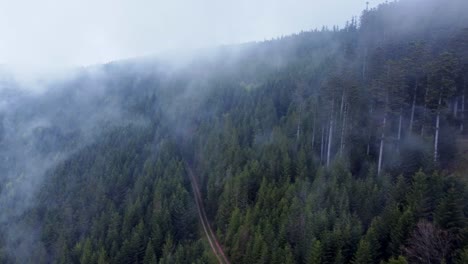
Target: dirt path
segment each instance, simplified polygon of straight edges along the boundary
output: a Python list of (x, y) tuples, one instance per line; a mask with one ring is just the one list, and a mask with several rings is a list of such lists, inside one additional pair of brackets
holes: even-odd
[(187, 171), (189, 176), (195, 198), (196, 204), (198, 211), (200, 221), (211, 248), (214, 254), (218, 258), (219, 263), (224, 264), (230, 264), (230, 263), (225, 254), (210, 225), (204, 209), (203, 203), (201, 197), (201, 193), (199, 189), (198, 183), (192, 169), (189, 164), (186, 164)]

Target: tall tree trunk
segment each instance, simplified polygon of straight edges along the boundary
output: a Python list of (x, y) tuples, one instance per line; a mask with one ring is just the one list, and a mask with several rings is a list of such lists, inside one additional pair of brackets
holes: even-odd
[(325, 124), (326, 128), (325, 126), (324, 144), (324, 163), (326, 166), (327, 158), (327, 151), (329, 136), (329, 125), (327, 124)]
[(385, 132), (387, 115), (385, 112), (383, 120), (382, 131), (380, 141), (379, 155), (378, 162), (378, 167), (377, 174), (380, 175), (382, 167), (383, 157), (383, 153), (385, 137)]
[(302, 109), (302, 103), (300, 103), (299, 108), (298, 120), (296, 136), (296, 141), (299, 142), (301, 129), (301, 125)]
[(312, 152), (314, 153), (315, 138), (316, 128), (316, 123), (315, 112), (314, 114), (313, 126), (312, 137), (312, 141), (311, 139), (312, 143), (311, 141), (312, 145)]
[(343, 88), (341, 101), (340, 112), (340, 118), (343, 119), (343, 115), (344, 107), (345, 103), (344, 105), (345, 93), (345, 89)]
[(362, 70), (362, 78), (364, 81), (365, 83), (366, 79), (367, 63), (367, 58), (368, 50), (369, 49), (365, 48), (364, 53), (363, 63)]
[(460, 131), (462, 134), (464, 129), (465, 113), (465, 94), (466, 86), (466, 82), (464, 79), (462, 89), (463, 89), (462, 93), (461, 108), (461, 118), (460, 127)]
[(462, 134), (464, 129), (465, 113), (465, 90), (463, 90), (462, 99), (461, 104), (462, 102), (461, 109), (461, 120), (460, 127), (460, 131)]
[(397, 142), (397, 148), (398, 152), (400, 150), (401, 142), (402, 126), (402, 121), (403, 109), (402, 107), (400, 108), (399, 119), (398, 129)]
[(324, 147), (324, 139), (325, 129), (322, 125), (321, 140), (321, 146), (320, 159), (320, 163), (323, 164)]
[(382, 170), (383, 158), (383, 153), (385, 140), (385, 136), (387, 117), (389, 101), (389, 97), (388, 90), (387, 88), (386, 94), (385, 105), (384, 109), (384, 113), (382, 125), (382, 130), (380, 140), (379, 155), (378, 162), (377, 175), (381, 175), (380, 174)]
[(440, 124), (440, 111), (442, 99), (442, 95), (440, 93), (439, 98), (437, 111), (436, 122), (436, 128), (434, 142), (434, 163), (437, 163), (438, 159), (438, 154), (439, 156), (438, 149), (439, 134)]
[(332, 108), (331, 115), (329, 123), (329, 132), (328, 139), (327, 156), (327, 160), (326, 165), (328, 168), (330, 164), (331, 148), (333, 136), (333, 132), (334, 116), (333, 111), (334, 113), (334, 98), (332, 101)]
[(427, 108), (427, 100), (428, 92), (428, 88), (426, 87), (425, 95), (424, 100), (425, 101), (423, 109), (423, 115), (421, 129), (421, 137), (424, 137), (426, 118)]
[(298, 122), (297, 126), (296, 137), (296, 141), (299, 142), (300, 136), (300, 122)]
[(344, 141), (346, 128), (347, 118), (348, 104), (345, 104), (343, 115), (342, 128), (341, 132), (340, 147), (340, 158), (343, 154), (343, 153), (345, 145), (345, 139)]
[[(371, 155), (370, 154), (370, 143), (372, 135), (372, 133), (370, 127), (368, 129), (368, 136), (366, 152), (367, 156)], [(371, 103), (370, 110), (370, 119), (372, 120), (373, 109), (373, 105)]]
[(458, 116), (458, 105), (459, 101), (458, 98), (455, 98), (454, 106), (453, 110), (453, 114), (454, 118), (457, 118)]
[(411, 114), (409, 128), (409, 132), (412, 133), (414, 121), (415, 109), (416, 105), (416, 101), (417, 91), (418, 83), (416, 82), (414, 90), (413, 99), (412, 103)]

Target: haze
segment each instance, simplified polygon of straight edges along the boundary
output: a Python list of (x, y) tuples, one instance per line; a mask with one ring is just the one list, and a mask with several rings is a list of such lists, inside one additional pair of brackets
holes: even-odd
[[(103, 63), (121, 59), (162, 53), (168, 51), (193, 49), (268, 39), (301, 31), (335, 25), (341, 26), (353, 16), (359, 16), (367, 1), (353, 1), (333, 0), (329, 1), (291, 0), (287, 1), (271, 0), (250, 1), (246, 0), (229, 1), (221, 0), (176, 0), (172, 1), (150, 0), (107, 0), (95, 1), (89, 0), (71, 1), (51, 0), (37, 1), (15, 0), (0, 0), (0, 64), (23, 68), (70, 67)], [(377, 5), (380, 1), (371, 1), (371, 6)]]

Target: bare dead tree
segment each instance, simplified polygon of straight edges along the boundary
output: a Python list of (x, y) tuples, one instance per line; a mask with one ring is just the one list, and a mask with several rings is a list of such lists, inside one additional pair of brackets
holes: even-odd
[(422, 219), (416, 226), (407, 242), (407, 246), (403, 250), (408, 259), (409, 263), (442, 263), (446, 258), (450, 250), (451, 240), (450, 234), (446, 231), (435, 227), (432, 223)]

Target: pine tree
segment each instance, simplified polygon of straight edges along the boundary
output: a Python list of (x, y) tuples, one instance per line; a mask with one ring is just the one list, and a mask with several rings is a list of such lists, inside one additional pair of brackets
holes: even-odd
[(172, 253), (174, 249), (174, 243), (173, 238), (171, 234), (168, 234), (165, 241), (162, 252), (162, 255), (165, 259), (169, 259), (172, 254)]
[(427, 219), (432, 219), (432, 213), (430, 210), (430, 202), (428, 192), (429, 192), (428, 179), (424, 172), (420, 171), (413, 176), (412, 186), (407, 196), (407, 200), (409, 205), (413, 211), (414, 215), (417, 219), (423, 217)]
[(92, 262), (92, 246), (91, 241), (90, 239), (86, 239), (84, 242), (80, 259), (80, 263), (86, 264), (90, 263), (91, 264)]
[(360, 239), (362, 240), (359, 243), (358, 248), (356, 252), (352, 263), (357, 264), (372, 264), (372, 258), (370, 245), (368, 241), (364, 239)]
[(465, 247), (460, 253), (456, 261), (457, 264), (464, 264), (468, 263), (468, 247)]
[(445, 104), (447, 100), (453, 96), (456, 90), (456, 79), (458, 78), (459, 70), (458, 62), (453, 54), (446, 52), (439, 55), (439, 56), (431, 65), (431, 66), (428, 78), (429, 90), (428, 103), (432, 109), (436, 110), (436, 119), (434, 141), (434, 161), (436, 164), (439, 160), (439, 145), (440, 123), (440, 119), (443, 105)]
[(379, 258), (380, 258), (381, 247), (379, 239), (379, 236), (377, 232), (377, 222), (372, 222), (370, 227), (369, 228), (366, 233), (365, 238), (368, 242), (370, 250), (371, 260), (372, 263), (377, 263)]
[(410, 230), (414, 224), (413, 222), (414, 217), (413, 213), (410, 209), (406, 209), (404, 212), (400, 213), (397, 222), (390, 226), (390, 235), (389, 248), (392, 255), (397, 255), (401, 254), (401, 247), (406, 239)]
[(315, 240), (312, 244), (312, 249), (311, 247), (310, 255), (308, 263), (311, 264), (320, 264), (322, 259), (322, 246), (320, 240)]
[(153, 246), (151, 240), (150, 240), (147, 245), (146, 247), (145, 254), (143, 261), (143, 264), (155, 264), (157, 263), (156, 256), (154, 252)]
[(342, 250), (340, 249), (339, 249), (336, 254), (335, 261), (334, 259), (334, 264), (345, 264), (345, 261)]
[(98, 253), (98, 262), (96, 263), (101, 264), (109, 264), (108, 257), (106, 252), (104, 248), (101, 248)]
[(463, 231), (466, 226), (466, 219), (463, 212), (463, 201), (460, 196), (460, 191), (456, 190), (456, 189), (452, 182), (452, 186), (448, 190), (446, 196), (442, 200), (436, 210), (436, 221), (439, 226), (449, 231), (454, 240), (458, 243), (463, 239)]
[(284, 254), (285, 252), (284, 259), (284, 264), (294, 264), (295, 262), (293, 254), (291, 248), (288, 243), (284, 248)]
[(420, 92), (423, 80), (426, 74), (427, 69), (426, 65), (425, 65), (428, 59), (428, 53), (427, 48), (424, 43), (419, 42), (415, 42), (410, 44), (408, 57), (405, 60), (405, 70), (412, 87), (411, 102), (411, 109), (409, 125), (408, 129), (411, 134), (414, 129), (415, 118), (417, 102), (419, 101), (418, 96)]

